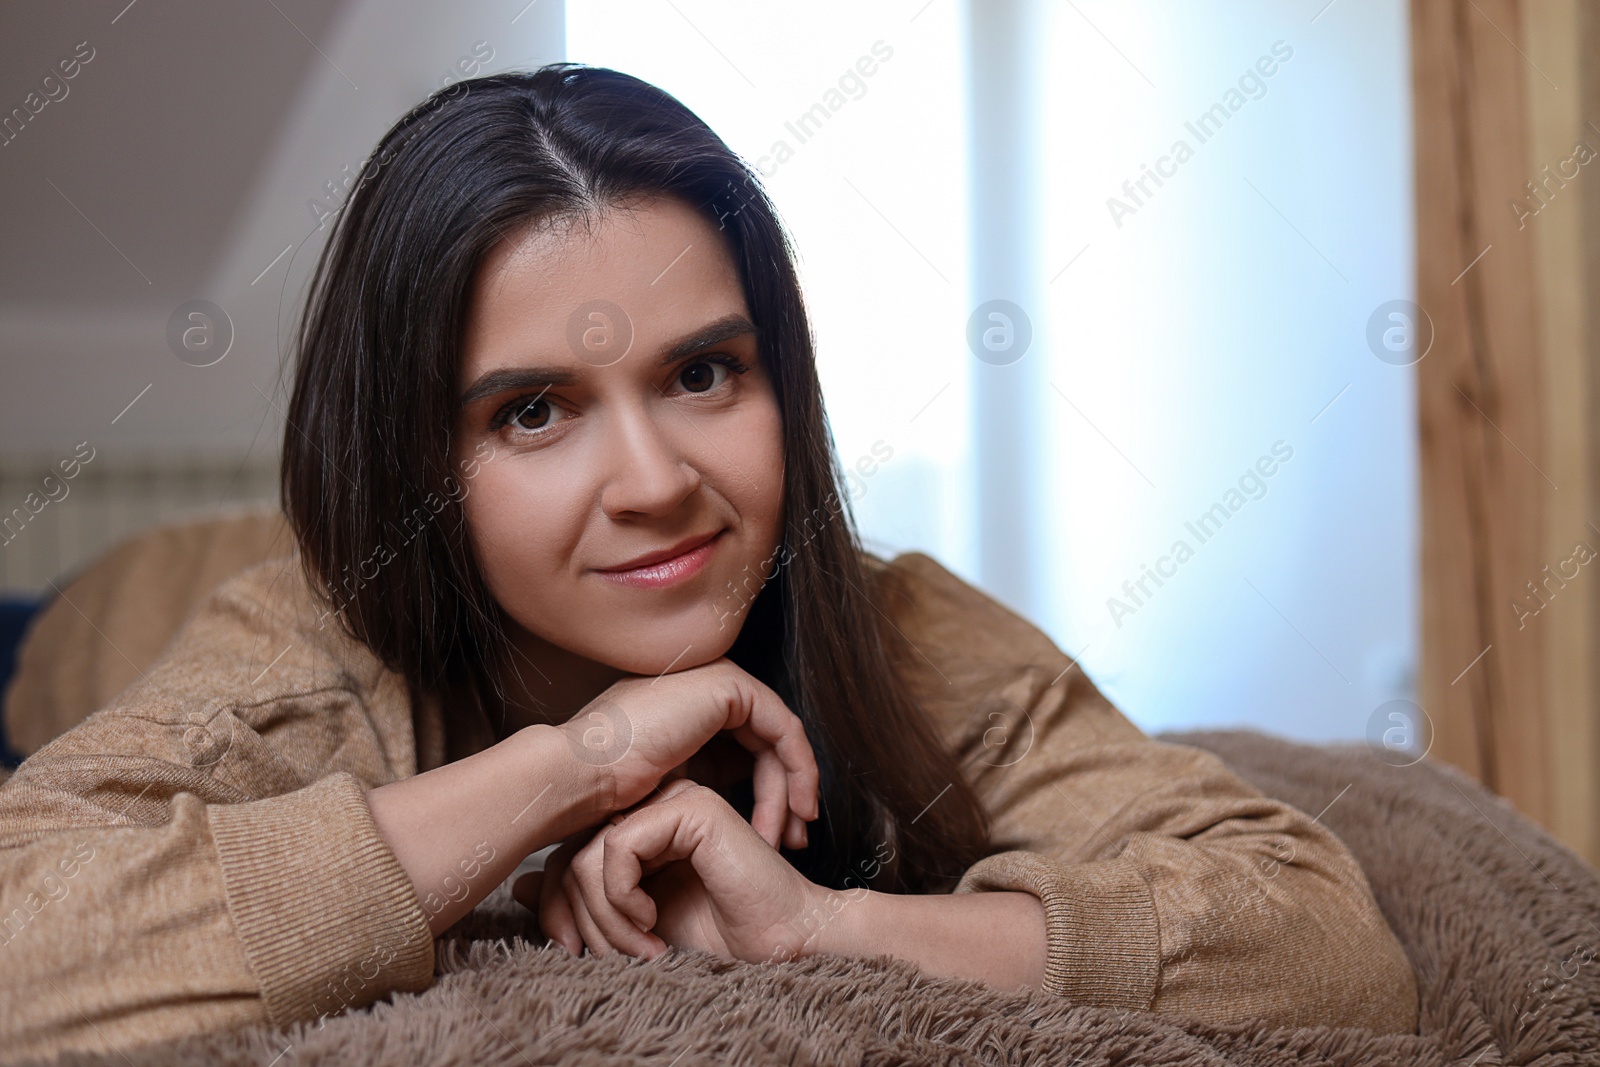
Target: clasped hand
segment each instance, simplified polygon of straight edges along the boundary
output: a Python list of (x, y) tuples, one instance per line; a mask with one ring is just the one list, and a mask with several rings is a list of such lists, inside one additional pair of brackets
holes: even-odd
[[(793, 958), (805, 948), (821, 917), (838, 910), (837, 894), (811, 883), (776, 851), (781, 838), (793, 849), (806, 845), (805, 820), (816, 817), (817, 766), (798, 719), (770, 689), (726, 659), (653, 680), (631, 679), (617, 684), (598, 702), (605, 714), (585, 710), (568, 725), (590, 742), (611, 743), (619, 705), (629, 737), (613, 763), (606, 753), (616, 810), (603, 822), (563, 842), (548, 856), (544, 871), (525, 874), (512, 886), (515, 899), (537, 912), (542, 931), (577, 956), (586, 945), (597, 956), (617, 951), (653, 959), (670, 945), (753, 961)], [(738, 756), (754, 769), (755, 807), (749, 824), (707, 782), (719, 787), (739, 778)]]
[(630, 811), (617, 813), (585, 840), (571, 839), (552, 852), (543, 871), (524, 876), (516, 886), (518, 899), (537, 910), (542, 931), (577, 956), (586, 945), (595, 956), (617, 952), (652, 959), (668, 947), (693, 948), (751, 962), (799, 957), (829, 908), (829, 892), (803, 877), (714, 790), (686, 778), (677, 778)]

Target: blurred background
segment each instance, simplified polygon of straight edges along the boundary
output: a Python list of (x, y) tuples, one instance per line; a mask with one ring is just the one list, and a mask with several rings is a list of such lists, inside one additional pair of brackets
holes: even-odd
[[(1541, 136), (1562, 140), (1550, 100), (1581, 118), (1581, 78), (1561, 90), (1535, 58), (1581, 39), (1582, 4), (1554, 4), (1538, 27), (1516, 2), (957, 0), (745, 5), (726, 0), (336, 0), (278, 0), (220, 5), (187, 0), (8, 6), (0, 35), (0, 272), (0, 522), (0, 583), (14, 631), (58, 580), (128, 535), (165, 520), (274, 500), (288, 348), (320, 246), (367, 154), (398, 116), (449, 81), (567, 58), (622, 69), (673, 92), (759, 170), (796, 240), (832, 427), (864, 538), (879, 554), (921, 549), (1036, 622), (1145, 730), (1249, 726), (1304, 740), (1365, 742), (1417, 759), (1452, 722), (1473, 738), (1443, 753), (1496, 785), (1483, 706), (1511, 706), (1516, 679), (1480, 663), (1487, 688), (1419, 683), (1423, 660), (1426, 412), (1418, 361), (1451, 332), (1438, 303), (1482, 298), (1478, 274), (1419, 298), (1419, 197), (1429, 164), (1455, 174), (1463, 155), (1420, 157), (1421, 25), (1439, 26), (1441, 87), (1494, 76), (1515, 79), (1526, 141), (1467, 144), (1534, 177)], [(1541, 542), (1469, 602), (1496, 620), (1551, 556)], [(1488, 454), (1455, 453), (1463, 516), (1497, 510), (1472, 490), (1474, 465), (1517, 461), (1493, 435)], [(1447, 682), (1483, 646), (1482, 627), (1454, 638), (1436, 668)], [(80, 473), (35, 511), (43, 477), (76, 456)], [(1513, 446), (1545, 475), (1544, 448), (1533, 428)], [(1458, 132), (1485, 117), (1453, 114), (1441, 88), (1440, 123)], [(1492, 189), (1450, 187), (1510, 217)], [(1468, 548), (1445, 554), (1469, 574), (1488, 566)], [(1445, 282), (1471, 259), (1452, 248), (1439, 261)], [(1455, 386), (1492, 423), (1497, 399)], [(1518, 801), (1550, 823), (1555, 799)], [(1590, 737), (1565, 734), (1587, 770)]]
[[(567, 58), (626, 70), (676, 94), (760, 170), (797, 240), (840, 459), (876, 468), (850, 482), (862, 531), (876, 551), (924, 550), (1039, 623), (1144, 728), (1248, 723), (1306, 739), (1358, 738), (1380, 702), (1412, 695), (1417, 605), (1411, 371), (1373, 359), (1364, 330), (1375, 305), (1412, 295), (1410, 130), (1404, 5), (1344, 0), (1319, 18), (1281, 3), (1187, 5), (886, 3), (791, 6), (681, 0), (541, 0), (533, 5), (370, 2), (215, 5), (145, 0), (98, 21), (67, 7), (9, 14), (0, 102), (22, 101), (41, 76), (86, 39), (94, 57), (0, 154), (7, 237), (0, 430), (7, 505), (26, 494), (30, 475), (87, 439), (97, 454), (72, 494), (0, 553), (8, 594), (26, 596), (137, 524), (222, 500), (270, 496), (281, 422), (281, 359), (330, 217), (383, 129), (445, 80)], [(165, 335), (169, 315), (197, 298), (224, 309), (232, 347), (209, 367), (176, 358)], [(969, 317), (992, 298), (1011, 300), (1031, 338), (988, 363), (967, 344)], [(1279, 444), (1294, 457), (1241, 491), (1249, 502), (1204, 544), (1187, 530)], [(1146, 576), (1181, 540), (1195, 551), (1160, 587)]]

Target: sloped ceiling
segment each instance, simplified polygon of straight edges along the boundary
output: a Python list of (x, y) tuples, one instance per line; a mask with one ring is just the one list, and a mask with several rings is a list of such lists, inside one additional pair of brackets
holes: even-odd
[[(50, 452), (88, 438), (125, 453), (275, 448), (284, 338), (291, 329), (326, 227), (318, 230), (307, 204), (363, 161), (386, 127), (440, 84), (461, 60), (493, 53), (481, 72), (533, 66), (563, 58), (565, 13), (561, 0), (439, 3), (433, 0), (142, 0), (63, 5), (39, 1), (0, 7), (0, 121), (18, 107), (0, 153), (0, 452)], [(234, 348), (215, 366), (195, 367), (177, 358), (166, 341), (167, 321), (180, 304), (203, 298), (222, 307), (234, 325)], [(62, 79), (59, 65), (80, 56), (74, 78)]]
[(323, 62), (308, 41), (322, 40), (344, 4), (322, 0), (250, 0), (222, 4), (183, 0), (139, 0), (112, 22), (127, 0), (107, 4), (7, 4), (0, 39), (0, 112), (8, 114), (78, 50), (93, 57), (62, 85), (67, 95), (45, 105), (0, 152), (0, 205), (6, 253), (0, 260), (0, 291), (6, 302), (45, 306), (146, 300), (159, 285), (178, 293), (196, 290), (291, 114), (310, 66)]

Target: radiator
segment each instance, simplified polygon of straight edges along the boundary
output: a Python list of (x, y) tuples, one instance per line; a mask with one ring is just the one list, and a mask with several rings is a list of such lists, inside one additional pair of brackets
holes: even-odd
[(0, 456), (0, 597), (34, 597), (124, 539), (155, 526), (186, 518), (278, 503), (278, 455), (165, 454), (130, 457), (87, 446), (58, 453)]

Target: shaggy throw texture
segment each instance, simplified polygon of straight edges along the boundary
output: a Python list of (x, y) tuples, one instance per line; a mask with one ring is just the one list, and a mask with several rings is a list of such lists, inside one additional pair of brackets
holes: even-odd
[(863, 961), (833, 955), (785, 965), (730, 962), (705, 953), (673, 951), (650, 962), (621, 957), (573, 959), (540, 937), (530, 915), (501, 887), (440, 941), (436, 985), (312, 1025), (219, 1034), (93, 1056), (71, 1053), (54, 1062), (78, 1065), (325, 1064), (598, 1065), (786, 1064), (1347, 1065), (1580, 1065), (1600, 1062), (1600, 879), (1572, 853), (1487, 791), (1442, 764), (1389, 767), (1363, 746), (1303, 746), (1243, 731), (1165, 735), (1164, 739), (1209, 749), (1267, 794), (1316, 815), (1346, 842), (1368, 875), (1377, 900), (1417, 969), (1421, 1032), (1407, 1037), (1321, 1028), (1205, 1027), (1178, 1019), (1081, 1007), (1038, 993), (1003, 993), (971, 981), (933, 978), (887, 956)]

